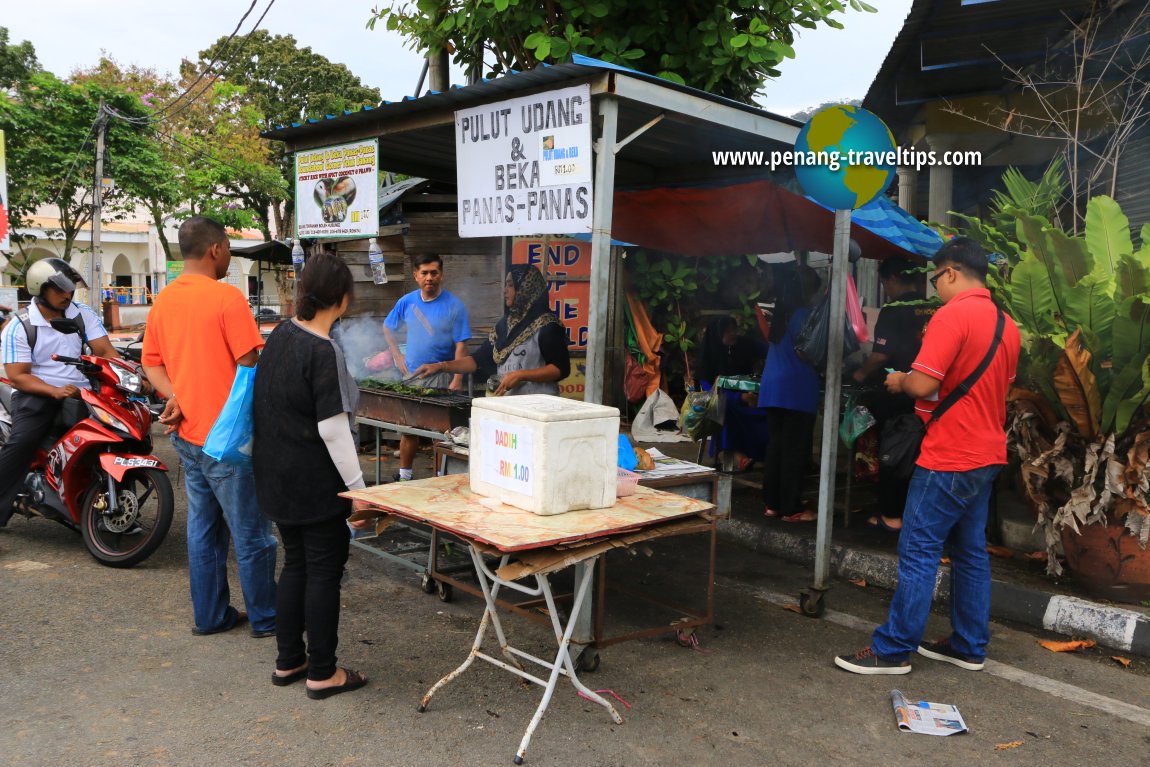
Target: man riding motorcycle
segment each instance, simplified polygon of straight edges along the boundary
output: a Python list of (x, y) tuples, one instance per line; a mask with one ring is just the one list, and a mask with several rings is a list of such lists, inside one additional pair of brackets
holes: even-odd
[[(87, 377), (76, 368), (53, 360), (52, 355), (79, 357), (86, 343), (96, 356), (119, 359), (100, 320), (90, 307), (72, 301), (77, 285), (85, 284), (82, 277), (71, 265), (59, 258), (47, 258), (33, 263), (26, 273), (26, 289), (34, 297), (26, 311), (12, 317), (3, 331), (1, 345), (5, 374), (16, 391), (12, 398), (12, 425), (10, 435), (0, 451), (0, 527), (5, 526), (13, 513), (13, 505), (32, 460), (69, 399), (79, 398), (79, 390), (90, 386)], [(80, 328), (80, 334), (61, 332), (52, 327), (51, 320), (63, 318), (73, 319)], [(75, 421), (81, 416), (77, 408)]]

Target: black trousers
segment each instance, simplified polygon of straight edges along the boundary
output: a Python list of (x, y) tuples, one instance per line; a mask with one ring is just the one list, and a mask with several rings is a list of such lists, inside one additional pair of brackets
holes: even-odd
[(802, 482), (810, 463), (813, 440), (813, 431), (816, 419), (816, 414), (778, 408), (766, 408), (767, 425), (769, 440), (764, 461), (763, 492), (765, 507), (776, 511), (782, 516), (788, 516), (801, 511)]
[(52, 398), (18, 392), (12, 394), (13, 414), (12, 430), (7, 441), (0, 450), (0, 527), (5, 526), (13, 513), (12, 505), (22, 486), (33, 458), (53, 426), (61, 412), (63, 401)]
[(314, 681), (328, 680), (335, 673), (340, 609), (340, 583), (349, 554), (350, 534), (345, 518), (339, 516), (321, 522), (299, 526), (277, 524), (285, 555), (277, 590), (276, 621), (278, 654), (275, 668), (289, 671), (308, 662), (308, 678)]
[[(878, 476), (878, 513), (885, 517), (893, 519), (901, 519), (906, 504), (910, 481), (910, 477), (900, 478), (890, 469), (885, 469), (880, 465)], [(884, 424), (895, 416), (914, 413), (914, 400), (905, 395), (895, 395), (885, 392), (873, 396), (868, 405), (876, 419), (875, 428), (880, 435)]]

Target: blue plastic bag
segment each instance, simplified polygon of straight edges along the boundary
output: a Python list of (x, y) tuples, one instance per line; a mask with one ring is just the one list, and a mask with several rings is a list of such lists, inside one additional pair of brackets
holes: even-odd
[(250, 463), (252, 457), (253, 423), (252, 407), (254, 396), (255, 367), (238, 366), (230, 394), (208, 435), (202, 451), (215, 460), (226, 463), (241, 464)]
[(618, 467), (632, 472), (637, 467), (637, 458), (631, 445), (626, 435), (620, 434), (618, 438), (618, 455), (617, 459)]

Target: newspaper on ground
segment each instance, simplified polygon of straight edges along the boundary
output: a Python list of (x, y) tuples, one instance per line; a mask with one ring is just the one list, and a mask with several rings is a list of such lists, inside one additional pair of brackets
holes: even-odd
[(640, 474), (642, 479), (652, 479), (679, 476), (704, 472), (714, 472), (713, 468), (668, 456), (655, 448), (648, 448), (647, 452), (654, 462), (655, 468), (647, 471), (635, 470)]
[(898, 727), (902, 731), (907, 731), (930, 735), (945, 736), (968, 732), (968, 728), (957, 708), (953, 705), (933, 703), (923, 701), (909, 702), (899, 690), (891, 690), (891, 697)]

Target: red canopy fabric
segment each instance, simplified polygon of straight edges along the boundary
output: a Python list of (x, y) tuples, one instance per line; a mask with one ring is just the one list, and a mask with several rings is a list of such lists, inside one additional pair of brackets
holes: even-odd
[[(645, 247), (690, 256), (728, 256), (798, 250), (833, 253), (834, 213), (804, 198), (765, 180), (712, 187), (679, 187), (632, 191), (617, 191), (614, 196), (612, 238)], [(857, 225), (852, 225), (851, 237), (859, 244), (865, 257), (883, 259), (894, 254), (919, 262), (920, 257)]]

